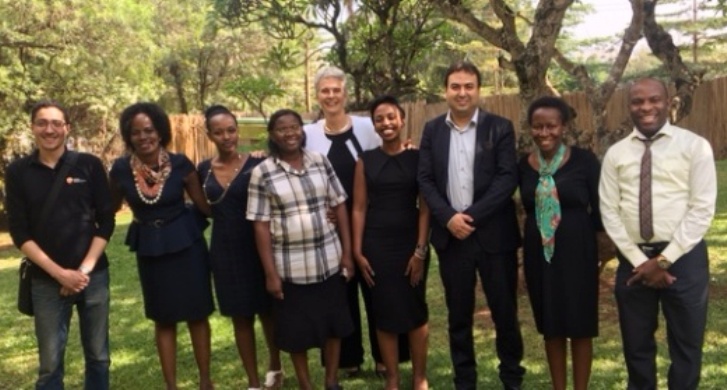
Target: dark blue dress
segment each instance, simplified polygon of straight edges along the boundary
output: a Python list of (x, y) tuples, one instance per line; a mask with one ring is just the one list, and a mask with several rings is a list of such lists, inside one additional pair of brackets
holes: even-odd
[(135, 187), (129, 156), (118, 158), (113, 164), (110, 175), (117, 188), (122, 192), (134, 215), (134, 219), (129, 227), (126, 242), (131, 251), (136, 252), (138, 269), (143, 294), (146, 317), (160, 323), (171, 323), (204, 319), (212, 313), (214, 309), (211, 288), (208, 254), (200, 223), (191, 210), (185, 205), (184, 194), (184, 179), (189, 173), (194, 171), (194, 166), (185, 155), (169, 153), (172, 171), (164, 185), (160, 199), (153, 206), (142, 202)]
[(199, 164), (198, 173), (205, 190), (205, 195), (211, 203), (213, 222), (210, 249), (210, 256), (216, 295), (221, 315), (251, 317), (258, 313), (268, 313), (271, 307), (271, 296), (266, 292), (264, 272), (257, 252), (252, 222), (246, 219), (248, 188), (252, 169), (264, 159), (249, 156), (225, 193), (222, 185), (217, 181), (214, 172), (210, 172), (211, 160), (206, 160)]

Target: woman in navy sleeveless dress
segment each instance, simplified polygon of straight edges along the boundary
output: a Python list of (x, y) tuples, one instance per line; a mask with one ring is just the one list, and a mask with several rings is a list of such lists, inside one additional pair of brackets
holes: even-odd
[(205, 110), (205, 122), (208, 137), (216, 146), (218, 155), (199, 164), (198, 172), (205, 196), (211, 208), (213, 221), (210, 248), (210, 255), (214, 285), (220, 313), (232, 319), (237, 348), (247, 375), (249, 388), (261, 388), (258, 371), (255, 335), (255, 316), (259, 315), (269, 353), (268, 371), (264, 383), (265, 388), (279, 388), (282, 384), (282, 374), (279, 351), (272, 341), (273, 325), (271, 313), (271, 298), (265, 288), (265, 276), (256, 247), (252, 222), (245, 219), (251, 170), (265, 159), (238, 153), (238, 130), (236, 117), (225, 107), (216, 105)]

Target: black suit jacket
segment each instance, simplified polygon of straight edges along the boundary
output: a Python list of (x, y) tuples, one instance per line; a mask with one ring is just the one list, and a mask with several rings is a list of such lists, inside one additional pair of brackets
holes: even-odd
[[(475, 230), (473, 234), (486, 253), (497, 253), (515, 250), (521, 243), (514, 202), (512, 196), (517, 186), (517, 166), (513, 123), (502, 117), (479, 110), (474, 161), (474, 171), (473, 200), (472, 205), (462, 212), (474, 218)], [(451, 130), (445, 121), (446, 115), (442, 115), (426, 123), (421, 140), (418, 178), (421, 192), (431, 211), (431, 242), (438, 251), (445, 250), (450, 240), (456, 240), (446, 227), (447, 222), (458, 212), (452, 207), (447, 195), (450, 136)]]

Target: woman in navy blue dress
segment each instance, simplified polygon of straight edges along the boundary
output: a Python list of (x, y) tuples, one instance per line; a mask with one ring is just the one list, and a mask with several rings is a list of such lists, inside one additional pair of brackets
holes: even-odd
[(176, 347), (177, 323), (183, 321), (187, 323), (199, 372), (200, 389), (213, 389), (209, 368), (210, 362), (210, 330), (208, 317), (214, 310), (211, 288), (208, 254), (199, 218), (185, 204), (185, 192), (201, 212), (209, 216), (209, 206), (205, 200), (195, 167), (186, 156), (167, 152), (164, 147), (171, 141), (170, 122), (165, 112), (157, 105), (150, 103), (137, 103), (126, 108), (120, 116), (121, 135), (130, 154), (116, 160), (110, 173), (116, 208), (125, 199), (132, 210), (134, 218), (129, 228), (126, 243), (136, 254), (146, 317), (154, 321), (156, 344), (167, 389), (176, 389)]
[(236, 117), (225, 107), (217, 105), (208, 108), (205, 112), (205, 123), (208, 137), (216, 146), (218, 155), (199, 164), (198, 172), (206, 199), (211, 208), (213, 220), (210, 249), (210, 256), (214, 285), (220, 313), (232, 319), (237, 348), (248, 378), (248, 388), (261, 388), (258, 372), (255, 333), (255, 315), (260, 318), (269, 354), (268, 371), (264, 382), (265, 388), (279, 388), (282, 384), (282, 374), (279, 351), (272, 341), (273, 325), (271, 313), (271, 298), (265, 288), (265, 276), (257, 251), (252, 223), (245, 217), (248, 194), (248, 186), (252, 169), (265, 159), (238, 152), (238, 130)]

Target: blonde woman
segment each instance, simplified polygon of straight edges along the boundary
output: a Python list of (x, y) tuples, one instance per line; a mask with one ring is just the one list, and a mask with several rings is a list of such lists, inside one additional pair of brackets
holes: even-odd
[[(354, 174), (356, 162), (361, 153), (378, 148), (381, 144), (381, 140), (376, 132), (370, 119), (366, 117), (351, 115), (346, 112), (347, 97), (346, 86), (346, 74), (338, 67), (325, 67), (318, 71), (314, 79), (316, 97), (322, 113), (322, 118), (316, 122), (305, 126), (306, 140), (306, 149), (325, 155), (331, 163), (348, 196), (346, 207), (350, 217), (352, 206)], [(341, 348), (340, 367), (350, 375), (357, 375), (364, 360), (363, 335), (358, 291), (360, 286), (364, 302), (368, 326), (368, 337), (373, 358), (376, 363), (376, 373), (383, 378), (385, 370), (377, 341), (375, 321), (372, 314), (371, 295), (367, 284), (357, 275), (347, 288), (348, 302), (355, 328), (353, 334), (343, 339)], [(409, 361), (409, 349), (406, 336), (399, 337), (400, 361)]]

